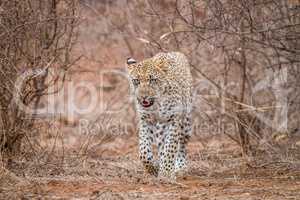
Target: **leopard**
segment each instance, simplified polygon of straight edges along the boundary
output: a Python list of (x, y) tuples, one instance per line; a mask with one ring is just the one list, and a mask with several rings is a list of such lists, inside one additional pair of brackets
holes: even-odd
[(186, 56), (180, 52), (163, 52), (138, 62), (132, 57), (127, 58), (126, 67), (131, 90), (131, 96), (133, 99), (138, 118), (138, 129), (139, 157), (144, 167), (145, 172), (158, 177), (162, 177), (170, 179), (174, 179), (187, 170), (187, 145), (192, 133), (192, 114), (191, 114), (193, 103), (192, 96), (193, 82), (190, 65)]

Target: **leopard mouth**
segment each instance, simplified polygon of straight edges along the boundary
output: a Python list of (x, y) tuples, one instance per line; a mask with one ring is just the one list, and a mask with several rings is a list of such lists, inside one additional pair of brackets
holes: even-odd
[(151, 99), (145, 99), (141, 101), (140, 102), (141, 105), (145, 108), (147, 108), (153, 105), (154, 103), (154, 99), (150, 98)]

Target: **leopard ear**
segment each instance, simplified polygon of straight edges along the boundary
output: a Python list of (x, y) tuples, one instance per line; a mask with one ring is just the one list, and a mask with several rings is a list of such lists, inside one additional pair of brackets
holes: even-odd
[(168, 71), (168, 64), (164, 61), (166, 60), (158, 59), (156, 60), (155, 61), (155, 65), (157, 69), (161, 71), (166, 72)]
[(127, 64), (129, 65), (137, 63), (136, 60), (130, 57), (131, 58), (127, 58)]

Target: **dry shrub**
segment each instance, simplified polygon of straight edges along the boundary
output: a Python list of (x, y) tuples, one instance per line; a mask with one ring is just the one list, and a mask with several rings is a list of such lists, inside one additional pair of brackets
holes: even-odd
[[(60, 1), (54, 0), (47, 1), (29, 0), (20, 1), (16, 0), (6, 0), (0, 2), (0, 14), (1, 20), (0, 33), (0, 78), (1, 82), (0, 89), (0, 141), (1, 159), (5, 162), (15, 155), (20, 154), (22, 140), (27, 137), (27, 135), (35, 130), (35, 119), (38, 114), (35, 110), (41, 107), (41, 98), (49, 93), (56, 93), (60, 86), (53, 87), (64, 80), (66, 73), (74, 62), (74, 58), (70, 55), (76, 36), (75, 28), (77, 24), (77, 0), (64, 0)], [(21, 109), (20, 104), (34, 111), (29, 114), (26, 110)], [(51, 87), (57, 88), (51, 91), (47, 90)], [(49, 73), (53, 71), (56, 73)]]

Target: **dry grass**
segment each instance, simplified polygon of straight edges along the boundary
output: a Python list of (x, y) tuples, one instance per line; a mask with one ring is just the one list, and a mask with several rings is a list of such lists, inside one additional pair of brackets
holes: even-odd
[[(62, 161), (62, 154), (52, 152), (50, 158), (36, 162), (35, 157), (31, 160), (17, 159), (11, 165), (11, 172), (5, 170), (2, 174), (0, 195), (4, 198), (18, 199), (23, 198), (32, 199), (41, 197), (51, 199), (70, 199), (74, 198), (83, 199), (188, 199), (275, 199), (298, 199), (300, 195), (300, 158), (299, 149), (291, 149), (285, 154), (293, 154), (293, 159), (284, 158), (283, 154), (272, 155), (262, 152), (251, 158), (251, 162), (247, 161), (242, 157), (238, 146), (231, 141), (221, 136), (206, 139), (208, 145), (205, 149), (200, 142), (195, 141), (190, 143), (189, 148), (190, 167), (186, 176), (178, 178), (177, 182), (166, 182), (145, 174), (137, 156), (137, 144), (136, 137), (131, 137), (119, 140), (115, 139), (106, 145), (111, 146), (116, 142), (119, 144), (109, 150), (103, 151), (107, 146), (101, 144), (96, 151), (91, 152), (86, 155), (78, 156), (73, 148), (65, 148), (64, 160)], [(61, 148), (57, 147), (57, 152), (61, 152)]]

